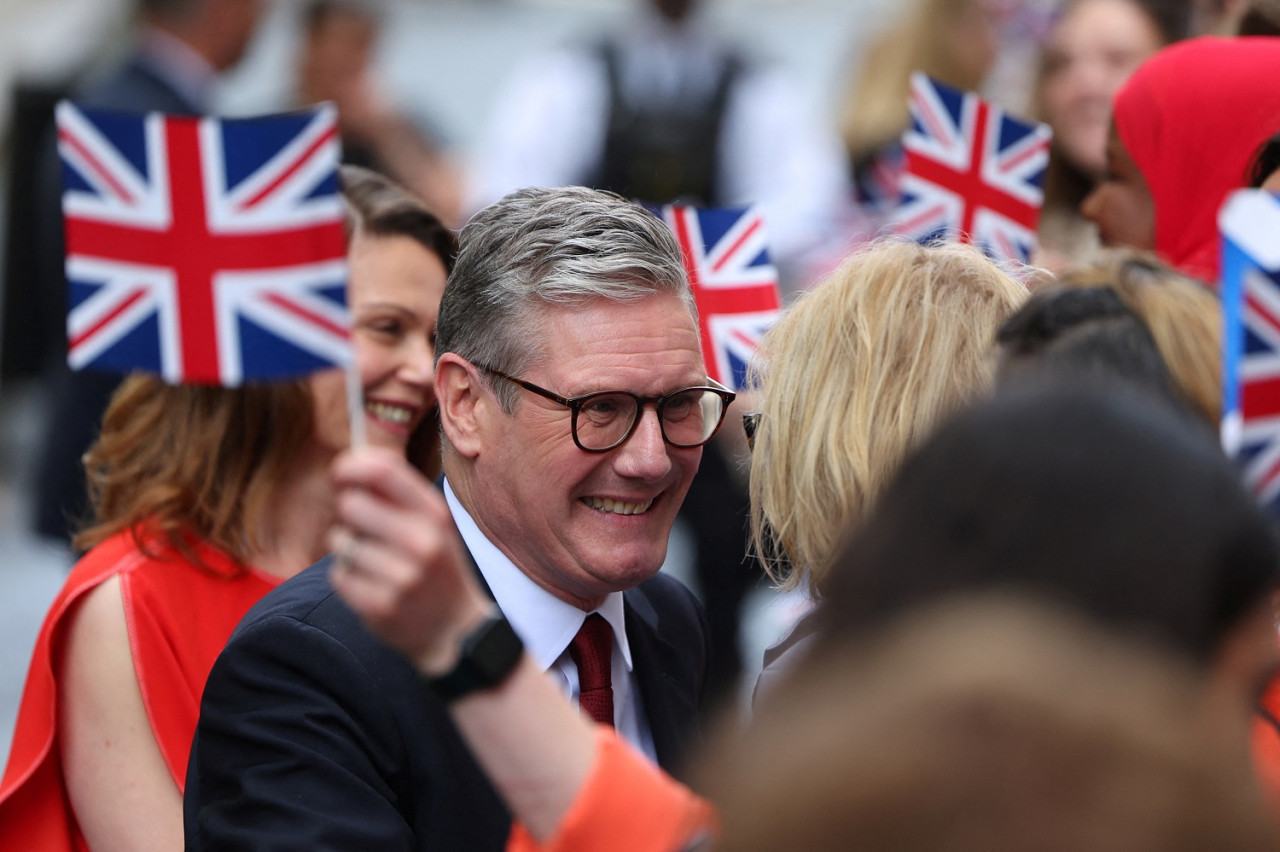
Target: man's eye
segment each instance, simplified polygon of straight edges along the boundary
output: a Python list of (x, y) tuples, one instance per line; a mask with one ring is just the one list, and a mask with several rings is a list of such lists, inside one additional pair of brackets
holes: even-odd
[(398, 336), (403, 333), (403, 326), (400, 322), (392, 320), (380, 320), (371, 322), (366, 324), (366, 328), (370, 331), (376, 334), (391, 337)]

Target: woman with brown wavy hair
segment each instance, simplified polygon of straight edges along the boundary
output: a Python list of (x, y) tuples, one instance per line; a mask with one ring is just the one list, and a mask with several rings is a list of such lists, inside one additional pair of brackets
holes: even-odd
[[(0, 848), (55, 850), (94, 848), (175, 849), (182, 844), (181, 795), (204, 682), (218, 652), (244, 613), (268, 591), (322, 556), (335, 505), (328, 464), (350, 442), (344, 375), (333, 369), (290, 383), (234, 388), (168, 386), (154, 376), (134, 375), (121, 384), (105, 414), (100, 437), (86, 457), (95, 519), (76, 539), (88, 552), (72, 571), (37, 640), (0, 795)], [(413, 197), (369, 171), (343, 169), (348, 218), (353, 353), (364, 392), (364, 420), (369, 443), (405, 452), (418, 468), (433, 475), (438, 464), (433, 389), (434, 332), (439, 302), (456, 247), (452, 234)]]

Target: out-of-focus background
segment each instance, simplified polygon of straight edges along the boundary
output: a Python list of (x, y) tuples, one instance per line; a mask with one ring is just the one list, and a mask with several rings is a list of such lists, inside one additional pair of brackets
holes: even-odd
[[(477, 194), (470, 178), (479, 171), (477, 160), (501, 96), (529, 64), (557, 47), (588, 43), (631, 27), (644, 0), (387, 0), (381, 4), (383, 28), (374, 53), (374, 72), (381, 95), (427, 134), (457, 168), (463, 214)], [(699, 24), (735, 44), (743, 54), (782, 73), (793, 114), (812, 116), (817, 133), (837, 143), (851, 72), (864, 57), (866, 45), (907, 10), (926, 5), (898, 0), (703, 0)], [(5, 760), (27, 663), (38, 627), (72, 560), (68, 546), (30, 533), (38, 448), (49, 423), (50, 391), (39, 375), (0, 378), (0, 766)], [(114, 62), (127, 51), (134, 21), (132, 0), (0, 0), (0, 217), (10, 215), (10, 190), (26, 166), (14, 167), (14, 156), (33, 147), (20, 112), (50, 92), (63, 90)], [(214, 112), (233, 115), (276, 110), (298, 103), (298, 54), (301, 43), (301, 0), (266, 0), (267, 10), (243, 60), (222, 79), (213, 97)], [(794, 615), (795, 602), (760, 588), (747, 600), (743, 634), (744, 684), (752, 683), (762, 649)], [(986, 78), (986, 90), (1003, 91), (1007, 105), (1024, 107), (1030, 86), (1029, 38), (1026, 33), (998, 45), (977, 42), (980, 63), (999, 55)], [(1011, 9), (1048, 9), (1050, 0), (979, 0), (1016, 24), (1039, 20), (1035, 14), (1009, 17)], [(687, 574), (692, 544), (677, 531), (668, 568)], [(823, 264), (820, 256), (786, 281), (791, 291), (803, 287), (811, 270)], [(23, 317), (8, 316), (3, 328), (22, 327)], [(0, 220), (0, 236), (13, 232), (12, 222)], [(1, 293), (23, 282), (0, 280)], [(974, 5), (968, 0), (945, 0), (955, 5)]]

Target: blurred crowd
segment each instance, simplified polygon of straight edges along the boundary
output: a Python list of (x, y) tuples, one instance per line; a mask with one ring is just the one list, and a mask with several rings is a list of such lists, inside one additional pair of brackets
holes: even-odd
[[(1269, 849), (1280, 831), (1280, 639), (1275, 608), (1280, 562), (1276, 531), (1218, 445), (1223, 390), (1217, 211), (1231, 189), (1280, 185), (1280, 4), (1272, 0), (909, 0), (886, 9), (847, 55), (838, 99), (828, 108), (763, 49), (724, 32), (699, 0), (633, 0), (615, 28), (586, 33), (509, 68), (475, 139), (459, 146), (439, 118), (399, 102), (377, 64), (393, 10), (373, 0), (299, 0), (289, 6), (297, 50), (278, 110), (332, 102), (341, 133), (356, 354), (377, 456), (348, 458), (346, 426), (325, 413), (343, 391), (325, 378), (245, 392), (184, 388), (66, 367), (67, 291), (53, 107), (62, 96), (90, 106), (185, 115), (215, 114), (219, 81), (242, 61), (266, 10), (264, 0), (139, 0), (123, 48), (61, 79), (16, 83), (9, 132), (0, 393), (35, 388), (43, 425), (30, 467), (33, 530), (81, 558), (40, 637), (0, 801), (0, 845), (67, 823), (60, 841), (28, 848), (167, 848), (185, 835), (188, 848), (259, 848), (298, 821), (319, 826), (303, 845), (394, 836), (477, 849), (499, 836), (519, 849)], [(1037, 250), (1016, 270), (964, 245), (921, 245), (884, 238), (898, 194), (914, 70), (1052, 128)], [(680, 259), (619, 198), (763, 210), (786, 310), (762, 342), (745, 393), (688, 378)], [(647, 518), (644, 569), (658, 570), (672, 523), (687, 533), (697, 606), (663, 586), (612, 610), (596, 586), (629, 593), (655, 581), (629, 562), (602, 582), (593, 559), (642, 535), (629, 526), (608, 547), (538, 500), (587, 459), (606, 459), (619, 479), (665, 483), (660, 496), (574, 497), (597, 512)], [(614, 702), (595, 716), (575, 623), (548, 653), (478, 543), (487, 538), (502, 564), (612, 626), (618, 734), (587, 727), (540, 675), (564, 671), (563, 692), (605, 728), (615, 727)], [(790, 629), (766, 654), (750, 713), (740, 712), (743, 601), (764, 584), (802, 600)], [(569, 408), (572, 459), (530, 451), (497, 421), (531, 402)], [(664, 690), (697, 692), (680, 711), (650, 703), (640, 618), (679, 648)], [(562, 388), (535, 372), (556, 358), (578, 366), (591, 346), (637, 386)], [(326, 783), (350, 755), (370, 756), (352, 822), (326, 836)], [(283, 749), (271, 714), (305, 716), (317, 706), (341, 719), (350, 739)], [(443, 665), (496, 641), (494, 601), (522, 639), (460, 680)], [(300, 762), (306, 805), (283, 805), (254, 749)], [(199, 567), (184, 581), (130, 581), (135, 562)], [(318, 699), (271, 677), (343, 678), (352, 659), (356, 674)], [(388, 694), (386, 713), (350, 713), (341, 691)], [(324, 615), (329, 573), (302, 570), (331, 552), (342, 615)], [(466, 782), (440, 800), (405, 804), (441, 772)], [(384, 730), (444, 740), (428, 761)], [(570, 550), (588, 578), (538, 573)], [(134, 790), (114, 790), (102, 780), (143, 760)], [(123, 816), (140, 806), (156, 816), (144, 833)], [(425, 722), (405, 711), (435, 684)], [(694, 431), (674, 412), (684, 404), (709, 421)], [(200, 642), (168, 649), (188, 618)], [(261, 598), (208, 681), (233, 626)], [(217, 582), (255, 568), (227, 599)], [(122, 752), (106, 753), (118, 725), (130, 732)], [(534, 323), (519, 299), (547, 302)], [(547, 736), (511, 734), (536, 718)], [(277, 660), (295, 642), (308, 660)], [(422, 56), (422, 76), (448, 74)]]

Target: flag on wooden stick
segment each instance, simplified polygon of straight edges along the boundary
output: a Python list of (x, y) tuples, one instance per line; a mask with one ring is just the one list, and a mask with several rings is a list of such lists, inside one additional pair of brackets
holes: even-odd
[(248, 119), (191, 118), (85, 109), (65, 101), (57, 107), (58, 146), (64, 173), (63, 205), (69, 286), (68, 361), (73, 368), (157, 371), (167, 382), (237, 385), (250, 380), (283, 378), (350, 362), (350, 321), (345, 302), (346, 276), (344, 214), (336, 177), (340, 151), (333, 107)]

